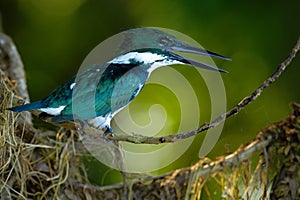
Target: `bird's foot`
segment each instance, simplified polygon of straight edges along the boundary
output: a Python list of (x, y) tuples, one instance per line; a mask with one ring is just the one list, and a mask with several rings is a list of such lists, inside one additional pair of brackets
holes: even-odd
[(104, 142), (108, 142), (112, 140), (109, 139), (109, 137), (113, 137), (114, 132), (112, 128), (109, 126), (107, 126), (106, 129), (103, 134)]

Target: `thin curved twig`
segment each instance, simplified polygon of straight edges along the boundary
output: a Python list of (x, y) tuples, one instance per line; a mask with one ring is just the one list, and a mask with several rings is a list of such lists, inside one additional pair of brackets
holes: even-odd
[(205, 123), (196, 129), (185, 133), (181, 133), (160, 137), (149, 137), (141, 135), (136, 134), (131, 136), (128, 135), (115, 133), (107, 136), (108, 139), (133, 143), (142, 144), (140, 143), (150, 144), (154, 144), (169, 143), (188, 138), (196, 135), (211, 128), (215, 127), (229, 117), (238, 113), (249, 104), (257, 99), (257, 97), (261, 95), (262, 92), (279, 78), (282, 73), (295, 57), (300, 48), (300, 36), (295, 45), (286, 59), (278, 66), (273, 74), (266, 80), (250, 95), (246, 97), (241, 101), (234, 107), (225, 113), (216, 118), (209, 123)]

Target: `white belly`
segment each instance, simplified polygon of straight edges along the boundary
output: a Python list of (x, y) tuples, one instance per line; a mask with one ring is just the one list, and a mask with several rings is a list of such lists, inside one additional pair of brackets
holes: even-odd
[(110, 123), (113, 116), (111, 115), (113, 114), (108, 114), (105, 116), (99, 116), (95, 118), (91, 119), (88, 120), (88, 124), (89, 124), (94, 127), (98, 129), (103, 129), (107, 127), (110, 127)]

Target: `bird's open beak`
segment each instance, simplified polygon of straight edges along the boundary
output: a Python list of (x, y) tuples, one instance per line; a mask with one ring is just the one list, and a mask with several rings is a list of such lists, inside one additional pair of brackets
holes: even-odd
[[(197, 54), (201, 55), (214, 57), (226, 60), (232, 60), (229, 58), (213, 52), (205, 50), (205, 49), (189, 45), (189, 44), (182, 43), (174, 45), (170, 49), (173, 51), (177, 51), (181, 52)], [(184, 57), (185, 63), (201, 68), (222, 72), (228, 72), (224, 70), (223, 70), (202, 62), (191, 59)]]

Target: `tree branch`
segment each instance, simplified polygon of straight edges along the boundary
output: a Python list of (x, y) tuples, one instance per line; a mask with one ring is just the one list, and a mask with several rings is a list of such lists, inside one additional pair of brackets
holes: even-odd
[[(210, 177), (215, 177), (217, 173), (224, 178), (227, 169), (231, 173), (246, 173), (242, 170), (238, 171), (234, 170), (240, 168), (243, 164), (248, 163), (252, 167), (249, 159), (260, 153), (262, 154), (261, 161), (258, 165), (255, 173), (248, 179), (244, 176), (246, 183), (242, 191), (233, 186), (240, 187), (240, 182), (229, 179), (223, 182), (230, 182), (231, 186), (243, 195), (252, 195), (254, 190), (260, 190), (260, 195), (267, 195), (267, 182), (261, 174), (262, 170), (277, 171), (272, 167), (279, 166), (274, 160), (281, 156), (284, 158), (280, 163), (290, 173), (286, 173), (282, 178), (282, 169), (278, 174), (279, 178), (276, 178), (272, 187), (271, 196), (276, 199), (284, 197), (290, 199), (292, 195), (300, 195), (296, 188), (289, 184), (299, 185), (300, 172), (299, 163), (300, 159), (299, 154), (300, 148), (298, 144), (300, 137), (300, 108), (297, 104), (292, 104), (294, 112), (284, 120), (270, 125), (258, 133), (255, 139), (247, 145), (242, 145), (234, 152), (226, 156), (220, 156), (214, 162), (206, 158), (201, 160), (193, 166), (155, 177), (148, 177), (143, 180), (135, 181), (132, 186), (132, 191), (134, 191), (134, 197), (141, 199), (184, 199), (184, 197), (188, 199), (195, 197), (194, 190), (196, 186), (202, 180), (206, 180)], [(121, 197), (121, 199), (125, 198), (126, 189), (122, 183), (108, 186), (98, 186), (86, 184), (74, 181), (68, 182), (74, 190), (77, 196), (81, 196), (87, 193), (94, 199), (104, 199)], [(227, 196), (228, 199), (233, 199), (237, 196)], [(278, 193), (284, 188), (285, 193)], [(223, 191), (225, 196), (225, 188), (223, 184)]]
[(16, 47), (10, 37), (0, 32), (0, 62), (2, 70), (6, 72), (7, 74), (11, 79), (16, 81), (15, 90), (16, 88), (17, 93), (29, 102), (29, 94), (28, 94), (24, 68), (21, 58), (16, 48)]
[[(9, 37), (3, 33), (0, 32), (0, 70), (1, 68), (12, 81), (13, 79), (15, 94), (19, 95), (23, 98), (15, 97), (16, 102), (17, 100), (19, 105), (24, 103), (24, 99), (28, 102), (30, 101), (29, 96), (27, 89), (26, 79), (25, 75), (24, 68), (21, 58), (14, 43), (13, 42), (10, 37)], [(28, 113), (22, 113), (20, 118), (18, 119), (18, 123), (21, 124), (28, 123), (26, 124), (32, 125), (31, 118), (31, 114), (27, 112)]]

